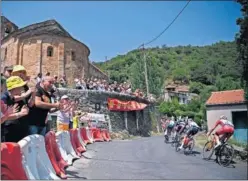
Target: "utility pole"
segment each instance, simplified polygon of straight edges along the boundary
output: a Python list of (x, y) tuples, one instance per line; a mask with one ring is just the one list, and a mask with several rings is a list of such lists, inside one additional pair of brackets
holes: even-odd
[[(108, 79), (109, 82), (110, 80), (110, 71), (107, 71)], [(105, 63), (106, 63), (108, 59), (107, 60), (107, 56), (105, 56)]]
[(144, 63), (145, 77), (145, 81), (146, 85), (147, 97), (149, 94), (149, 86), (148, 82), (147, 67), (146, 62), (145, 47), (143, 43), (143, 55)]

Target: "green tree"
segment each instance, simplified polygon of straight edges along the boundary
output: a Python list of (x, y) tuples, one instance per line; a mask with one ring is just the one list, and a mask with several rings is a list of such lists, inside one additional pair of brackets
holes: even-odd
[[(148, 80), (150, 92), (158, 96), (161, 94), (165, 82), (174, 80), (180, 83), (188, 84), (190, 81), (190, 91), (200, 95), (202, 103), (205, 103), (211, 93), (210, 91), (215, 91), (241, 88), (240, 80), (241, 76), (241, 72), (245, 72), (242, 67), (244, 63), (242, 64), (237, 61), (238, 57), (245, 56), (238, 51), (236, 42), (227, 42), (221, 41), (214, 44), (200, 47), (196, 46), (183, 46), (171, 47), (165, 46), (162, 48), (157, 47), (155, 48), (146, 48), (147, 62)], [(115, 81), (122, 82), (127, 80), (131, 81), (134, 89), (139, 88), (146, 93), (143, 54), (143, 50), (133, 50), (124, 55), (119, 55), (106, 62), (94, 63), (102, 70), (110, 73), (111, 81)], [(240, 40), (237, 38), (242, 45), (239, 45), (243, 52), (247, 51), (243, 48), (245, 44), (241, 38), (245, 36), (245, 32), (243, 35), (239, 34)], [(248, 77), (243, 74), (243, 84), (246, 76)], [(245, 62), (243, 58), (241, 62)]]
[(238, 52), (238, 61), (242, 66), (243, 67), (242, 72), (242, 82), (245, 92), (245, 97), (247, 101), (248, 99), (248, 4), (247, 0), (237, 0), (237, 1), (241, 6), (241, 10), (243, 17), (237, 19), (237, 25), (241, 26), (240, 27), (240, 30), (238, 34), (236, 36), (236, 40)]
[(190, 90), (189, 88), (190, 92), (198, 94), (200, 94), (200, 93), (205, 87), (205, 85), (199, 82), (191, 82), (190, 85)]

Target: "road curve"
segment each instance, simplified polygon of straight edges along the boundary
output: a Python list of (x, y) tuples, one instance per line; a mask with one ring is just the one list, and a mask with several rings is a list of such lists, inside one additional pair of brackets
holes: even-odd
[(73, 165), (67, 169), (67, 173), (70, 179), (247, 179), (247, 163), (242, 162), (234, 164), (228, 168), (221, 167), (216, 163), (212, 161), (204, 161), (199, 149), (194, 149), (199, 152), (197, 154), (187, 156), (182, 153), (177, 153), (173, 147), (169, 144), (165, 144), (162, 136), (155, 136), (153, 137), (136, 139), (134, 140), (128, 140), (99, 143), (96, 143), (89, 145), (87, 151), (84, 155), (85, 157), (75, 161)]

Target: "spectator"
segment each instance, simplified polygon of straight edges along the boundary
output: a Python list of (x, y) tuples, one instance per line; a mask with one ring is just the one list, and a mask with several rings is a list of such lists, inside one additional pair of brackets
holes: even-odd
[(87, 87), (85, 79), (82, 78), (81, 81), (81, 86), (83, 90), (87, 89)]
[(63, 75), (62, 78), (64, 82), (66, 88), (67, 84), (67, 80), (66, 75)]
[(58, 76), (55, 75), (54, 78), (54, 86), (57, 88), (59, 88)]
[(35, 88), (29, 88), (28, 83), (29, 78), (28, 77), (25, 68), (21, 65), (15, 65), (13, 68), (12, 76), (19, 76), (26, 83), (23, 87), (23, 92), (20, 97), (19, 95), (14, 96), (14, 101), (18, 104), (19, 110), (20, 111), (23, 106), (28, 106), (29, 110), (29, 114), (20, 118), (19, 120), (20, 124), (20, 131), (19, 129), (22, 138), (23, 138), (29, 135), (29, 120), (32, 119), (28, 116), (30, 116), (30, 112), (32, 112), (32, 107), (34, 106), (35, 100)]
[(20, 141), (23, 137), (21, 136), (24, 135), (20, 133), (21, 127), (19, 122), (20, 118), (26, 116), (29, 112), (29, 108), (25, 105), (23, 105), (21, 109), (17, 111), (17, 105), (14, 99), (14, 96), (20, 96), (23, 89), (23, 86), (27, 84), (20, 77), (16, 76), (10, 76), (12, 77), (8, 78), (6, 82), (8, 91), (3, 94), (1, 98), (2, 101), (8, 106), (12, 108), (13, 107), (14, 108), (7, 117), (6, 121), (2, 125), (2, 132), (4, 137), (4, 141), (11, 142), (16, 142)]
[(75, 84), (75, 88), (78, 89), (82, 89), (81, 83), (79, 79), (76, 79), (74, 80)]
[(6, 78), (3, 76), (1, 76), (1, 96), (5, 91), (6, 93), (7, 88), (6, 87)]
[[(9, 114), (8, 113), (8, 108), (6, 104), (1, 100), (1, 114), (0, 112), (1, 116), (1, 124), (5, 122), (7, 119)], [(1, 76), (1, 94), (2, 96), (4, 92), (5, 93), (7, 89), (6, 86), (6, 80), (4, 76)]]
[(75, 115), (73, 118), (73, 128), (78, 128), (79, 126), (79, 119), (82, 114), (81, 111), (77, 111), (76, 110)]
[(126, 93), (128, 94), (132, 94), (132, 88), (130, 83), (129, 85), (127, 85)]
[(4, 74), (3, 75), (6, 79), (10, 77), (13, 70), (13, 66), (8, 66), (4, 67)]
[(77, 105), (73, 100), (71, 103), (70, 112), (70, 116), (69, 114), (70, 118), (69, 125), (69, 129), (72, 129), (73, 127), (73, 118), (75, 115), (75, 111), (77, 107)]
[(8, 118), (8, 113), (7, 109), (8, 111), (8, 107), (1, 99), (1, 114), (0, 112), (1, 116), (1, 124), (5, 122)]
[(36, 78), (36, 83), (40, 83), (42, 79), (42, 73), (39, 73)]
[(36, 89), (37, 89), (35, 97), (35, 105), (30, 113), (29, 128), (29, 133), (32, 134), (40, 134), (44, 136), (45, 136), (46, 130), (46, 120), (49, 112), (54, 112), (60, 110), (62, 105), (59, 103), (52, 103), (51, 100), (51, 94), (48, 92), (52, 90), (54, 81), (52, 77), (48, 76), (45, 76), (40, 83), (36, 85)]
[(62, 109), (58, 112), (57, 117), (57, 130), (60, 131), (67, 131), (69, 130), (70, 118), (70, 111), (71, 107), (70, 103), (69, 98), (67, 95), (63, 95), (61, 98)]
[(66, 87), (67, 85), (66, 80), (63, 78), (60, 79), (60, 84), (62, 87)]
[(47, 71), (46, 76), (50, 76), (50, 72), (48, 72)]

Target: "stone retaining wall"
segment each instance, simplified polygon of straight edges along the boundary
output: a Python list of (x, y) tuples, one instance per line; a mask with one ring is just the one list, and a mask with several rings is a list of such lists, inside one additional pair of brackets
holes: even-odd
[[(151, 129), (151, 121), (149, 111), (153, 106), (147, 100), (128, 95), (111, 92), (107, 92), (90, 90), (86, 90), (66, 89), (60, 88), (58, 92), (59, 96), (68, 95), (72, 99), (79, 99), (79, 106), (82, 111), (92, 113), (96, 113), (105, 114), (106, 118), (108, 115), (110, 120), (112, 129), (111, 131), (116, 132), (121, 131), (126, 129), (125, 117), (127, 121), (127, 129), (130, 134), (134, 135), (149, 136)], [(116, 111), (109, 111), (107, 105), (107, 98), (115, 98), (124, 101), (128, 101), (133, 100), (142, 103), (148, 104), (148, 107), (141, 111), (120, 112)], [(100, 109), (96, 109), (99, 105)], [(138, 126), (136, 125), (138, 121)]]

